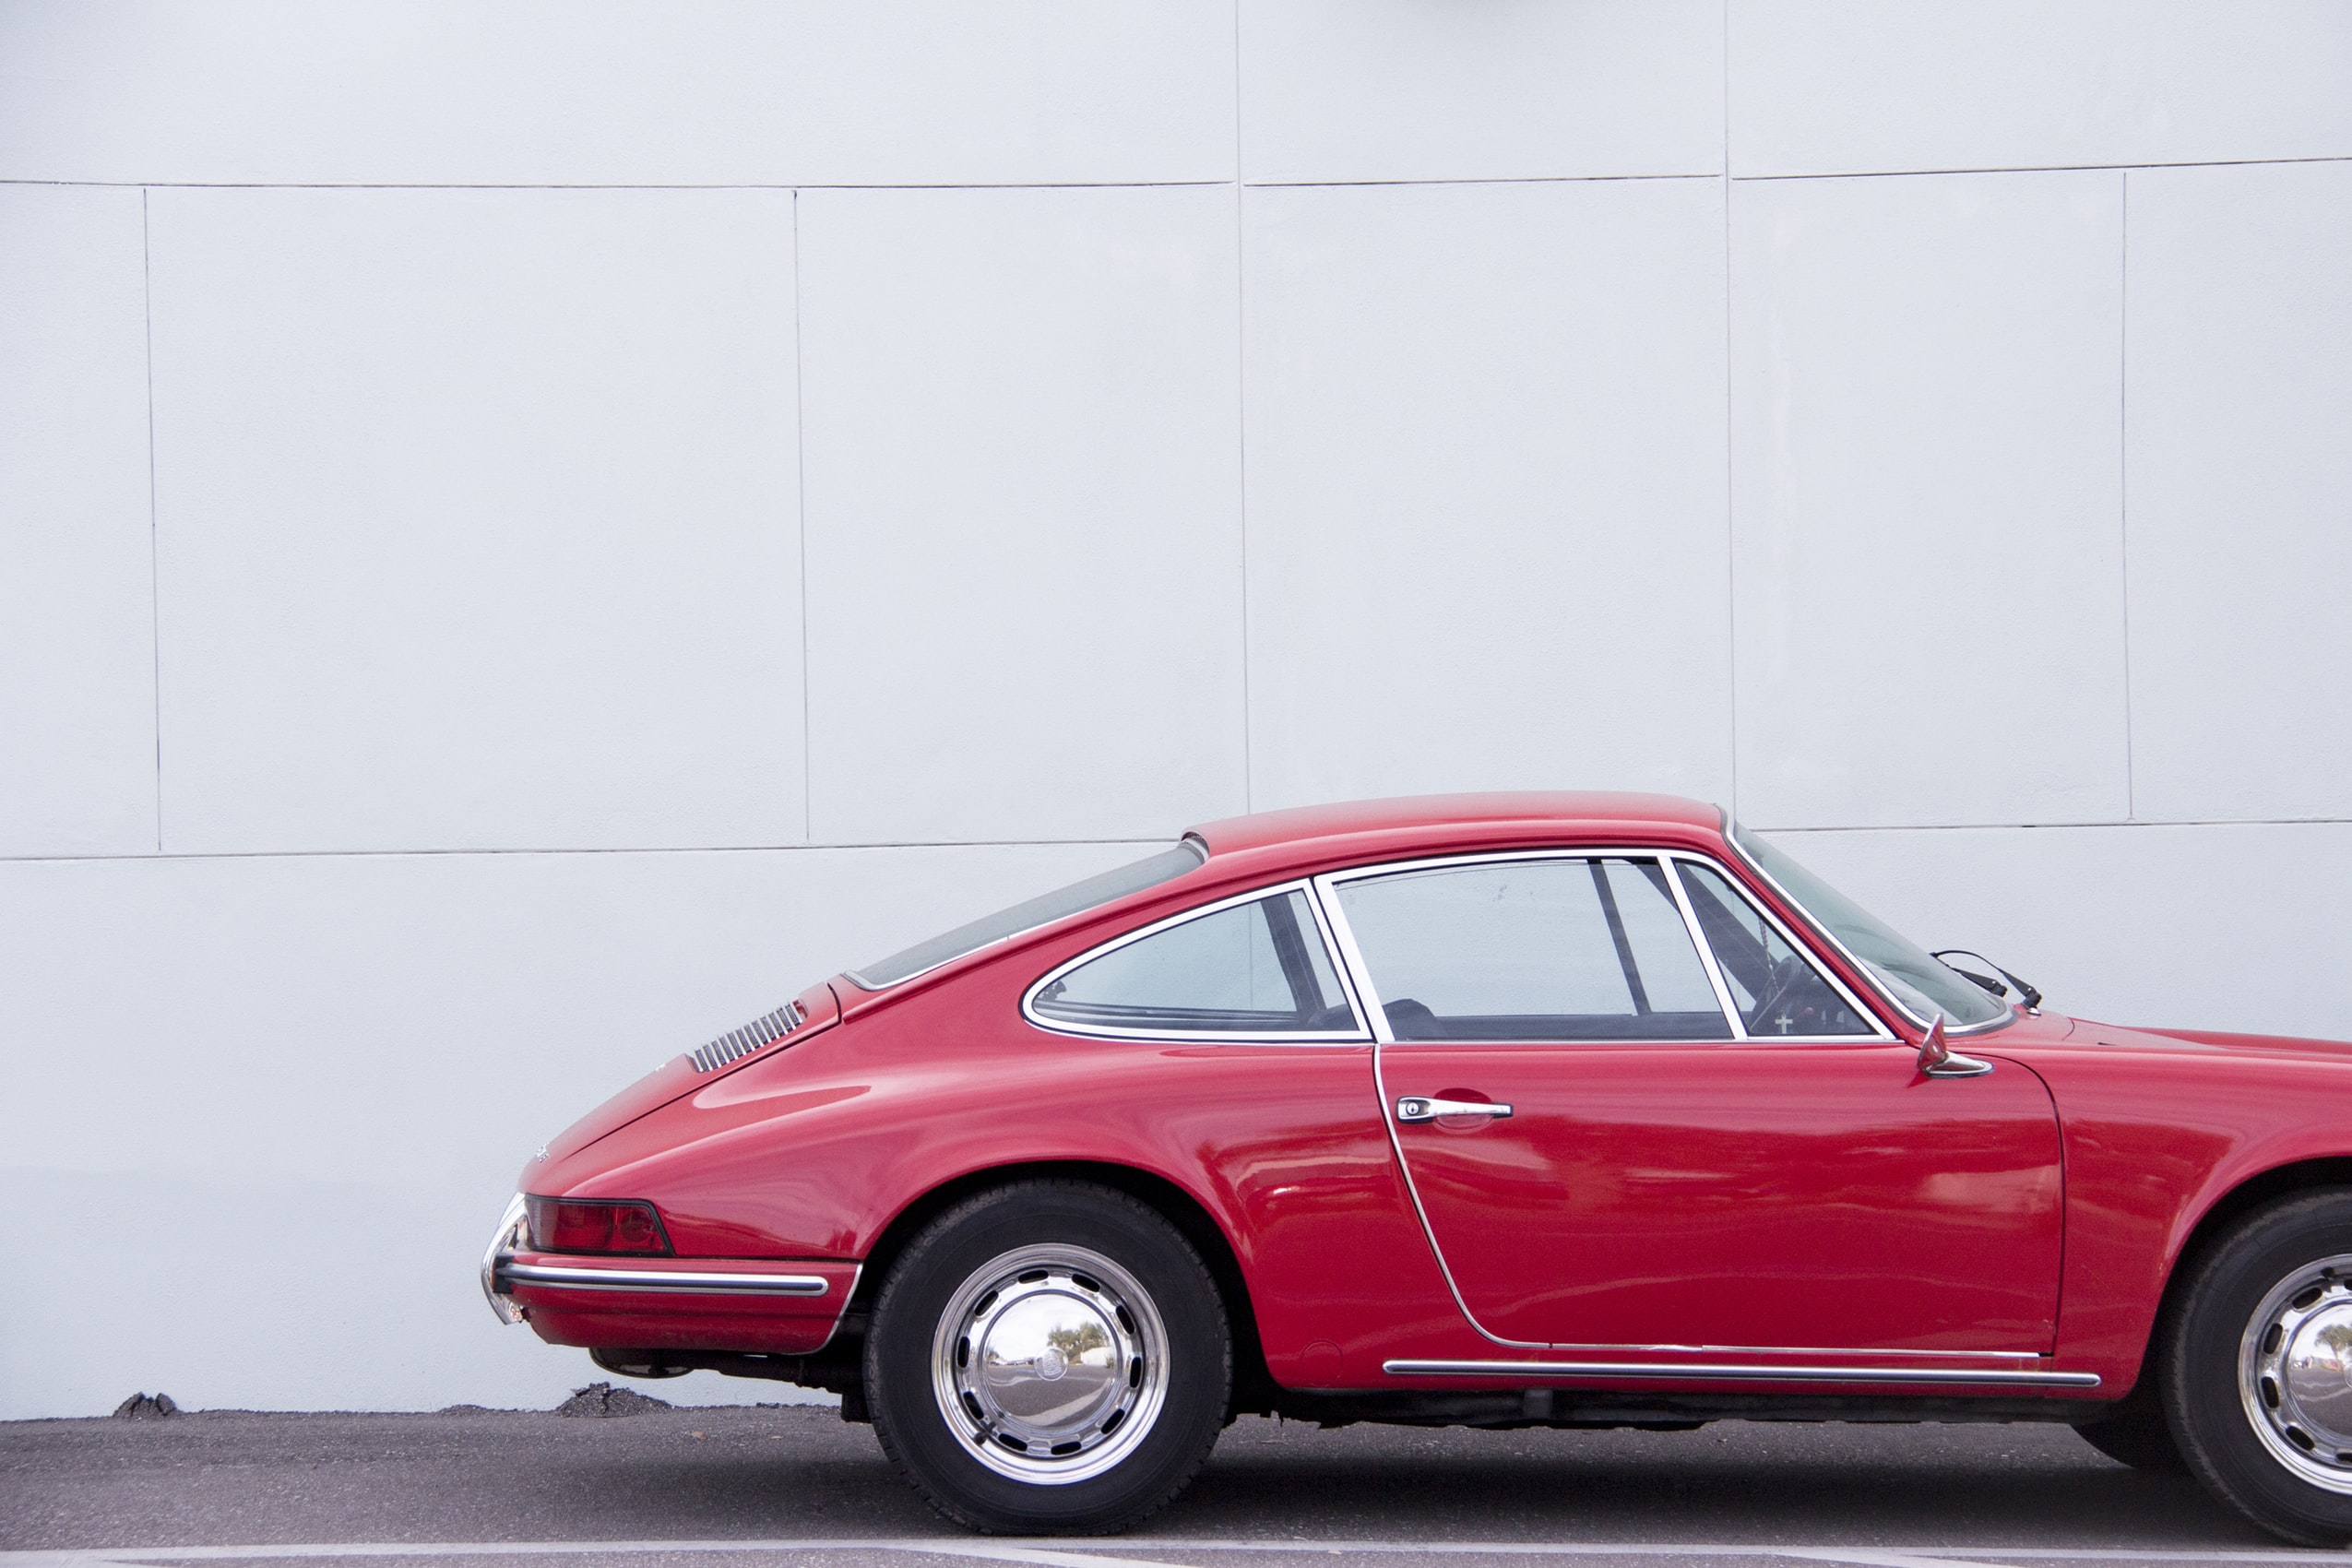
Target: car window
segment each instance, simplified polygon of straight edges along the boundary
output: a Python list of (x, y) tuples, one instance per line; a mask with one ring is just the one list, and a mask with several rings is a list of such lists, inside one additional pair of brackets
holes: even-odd
[(1681, 860), (1677, 865), (1701, 930), (1705, 936), (1747, 1032), (1753, 1037), (1871, 1035), (1876, 1032), (1844, 999), (1814, 966), (1786, 941), (1755, 906), (1709, 866)]
[(1765, 875), (1871, 971), (1895, 1001), (1923, 1024), (1941, 1012), (1956, 1027), (1971, 1027), (1998, 1021), (2008, 1016), (2009, 1007), (1885, 925), (1777, 849), (1735, 825), (1731, 837)]
[(1726, 1039), (1733, 1038), (1657, 860), (1591, 857), (1433, 867), (1349, 880), (1337, 885), (1340, 905), (1395, 1038), (1400, 1040), (1491, 1040)]
[(1190, 837), (1168, 850), (1025, 901), (848, 973), (848, 978), (869, 992), (885, 989), (999, 941), (1100, 906), (1198, 868), (1206, 861), (1206, 847)]
[(1358, 1027), (1305, 895), (1293, 889), (1191, 918), (1107, 951), (1078, 965), (1039, 989), (1028, 1004), (1039, 1019), (1084, 1028), (1126, 1030), (1261, 1034), (1348, 1032)]

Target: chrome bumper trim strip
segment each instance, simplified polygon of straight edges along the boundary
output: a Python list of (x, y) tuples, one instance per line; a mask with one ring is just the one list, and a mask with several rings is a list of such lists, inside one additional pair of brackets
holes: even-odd
[(492, 1309), (502, 1324), (511, 1325), (524, 1321), (520, 1311), (503, 1292), (499, 1277), (499, 1266), (510, 1254), (507, 1250), (517, 1239), (518, 1227), (523, 1223), (527, 1211), (525, 1194), (516, 1194), (506, 1207), (484, 1253), (480, 1267), (481, 1287)]
[(1384, 1372), (1397, 1376), (1555, 1378), (1562, 1377), (1657, 1380), (1948, 1385), (1954, 1384), (2014, 1387), (2093, 1388), (2101, 1384), (2098, 1374), (2078, 1372), (1800, 1365), (1775, 1366), (1752, 1363), (1653, 1363), (1568, 1361), (1433, 1360), (1392, 1360), (1384, 1363)]
[(496, 1271), (501, 1283), (557, 1287), (576, 1289), (731, 1295), (820, 1297), (831, 1289), (827, 1279), (814, 1276), (709, 1271), (702, 1272), (663, 1271), (640, 1268), (579, 1266), (518, 1263), (502, 1258)]

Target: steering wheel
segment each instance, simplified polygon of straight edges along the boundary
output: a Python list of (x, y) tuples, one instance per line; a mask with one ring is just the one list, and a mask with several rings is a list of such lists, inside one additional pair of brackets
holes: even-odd
[[(1774, 1013), (1798, 990), (1808, 973), (1800, 959), (1792, 955), (1772, 965), (1767, 991), (1754, 1009), (1755, 1025), (1751, 1033), (1764, 1033)], [(1770, 1031), (1776, 1033), (1807, 1032), (1801, 1026), (1804, 1019), (1792, 1016), (1789, 1028)], [(1801, 1009), (1800, 1013), (1810, 1013), (1812, 1009)]]

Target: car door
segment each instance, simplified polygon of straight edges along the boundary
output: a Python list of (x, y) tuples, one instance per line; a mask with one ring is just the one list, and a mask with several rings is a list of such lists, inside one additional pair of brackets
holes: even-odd
[(1378, 1037), (1374, 1075), (1397, 1157), (1463, 1309), (1487, 1336), (1512, 1344), (1597, 1349), (1803, 1349), (1860, 1353), (2047, 1353), (2054, 1329), (2062, 1207), (2056, 1111), (2037, 1077), (2011, 1061), (1972, 1078), (1927, 1077), (1907, 1047), (1711, 861), (1639, 850), (1479, 857), (1340, 873), (1319, 883)]

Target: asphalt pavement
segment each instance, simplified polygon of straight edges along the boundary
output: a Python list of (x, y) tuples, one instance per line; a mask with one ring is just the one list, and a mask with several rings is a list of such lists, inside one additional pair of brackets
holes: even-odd
[(1721, 1424), (1681, 1433), (1433, 1431), (1361, 1426), (1332, 1431), (1251, 1417), (1230, 1428), (1188, 1493), (1117, 1539), (1009, 1541), (966, 1536), (935, 1516), (898, 1477), (870, 1432), (819, 1407), (723, 1407), (597, 1419), (490, 1412), (424, 1415), (184, 1413), (166, 1419), (0, 1422), (0, 1568), (88, 1568), (105, 1563), (242, 1562), (348, 1568), (355, 1556), (528, 1568), (915, 1568), (978, 1560), (1074, 1567), (1272, 1568), (1313, 1561), (1356, 1568), (1479, 1567), (1575, 1561), (1594, 1568), (1776, 1568), (1823, 1562), (1887, 1568), (2346, 1562), (2346, 1555), (2289, 1550), (2223, 1509), (2185, 1479), (2145, 1476), (2102, 1457), (2064, 1427)]

